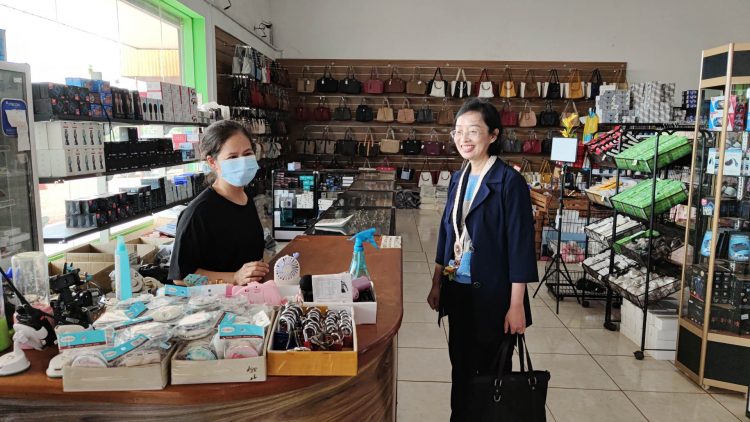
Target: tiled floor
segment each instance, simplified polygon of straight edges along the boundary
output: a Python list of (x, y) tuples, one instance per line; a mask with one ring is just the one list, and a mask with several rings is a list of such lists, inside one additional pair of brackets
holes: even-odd
[[(745, 396), (737, 394), (719, 394), (712, 390), (706, 392), (678, 371), (671, 363), (647, 358), (642, 361), (635, 360), (632, 353), (638, 346), (618, 333), (603, 329), (603, 306), (595, 301), (586, 309), (569, 299), (561, 303), (559, 315), (554, 314), (554, 298), (543, 288), (532, 302), (533, 325), (528, 331), (528, 341), (535, 368), (543, 368), (552, 372), (547, 401), (547, 419), (554, 422), (617, 421), (697, 421), (747, 421), (744, 415)], [(404, 260), (404, 315), (398, 341), (398, 421), (448, 421), (450, 414), (450, 364), (447, 348), (447, 327), (437, 327), (435, 314), (425, 303), (431, 282), (440, 213), (436, 211), (416, 210), (397, 210), (397, 234), (403, 236)]]

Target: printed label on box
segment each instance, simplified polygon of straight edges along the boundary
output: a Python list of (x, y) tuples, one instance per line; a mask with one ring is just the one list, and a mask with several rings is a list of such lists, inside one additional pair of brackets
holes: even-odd
[(59, 350), (63, 350), (79, 348), (105, 345), (107, 344), (106, 337), (106, 332), (103, 330), (86, 330), (84, 331), (61, 334), (58, 338), (58, 346)]
[(104, 358), (107, 362), (111, 362), (120, 357), (132, 351), (146, 343), (149, 339), (144, 334), (140, 334), (131, 340), (120, 345), (103, 351), (101, 353)]
[(188, 287), (184, 286), (172, 285), (166, 285), (164, 292), (166, 296), (189, 297), (189, 292)]

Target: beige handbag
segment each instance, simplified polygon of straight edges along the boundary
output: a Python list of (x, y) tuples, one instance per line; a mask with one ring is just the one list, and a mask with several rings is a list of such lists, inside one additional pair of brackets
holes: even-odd
[(387, 98), (383, 102), (383, 106), (378, 109), (376, 120), (380, 122), (394, 122), (394, 113)]
[(622, 69), (619, 69), (614, 72), (618, 74), (616, 81), (616, 89), (619, 90), (627, 90), (629, 89), (629, 85), (626, 78), (625, 77)]
[(410, 103), (408, 99), (409, 98), (405, 98), (402, 106), (403, 108), (398, 111), (397, 118), (397, 122), (404, 124), (411, 124), (415, 122), (415, 114), (414, 110), (410, 107)]
[(452, 110), (448, 108), (447, 99), (444, 99), (442, 109), (439, 111), (437, 119), (437, 124), (442, 125), (454, 125), (454, 114)]
[(580, 99), (584, 97), (584, 91), (580, 76), (580, 72), (576, 69), (572, 69), (570, 74), (568, 88), (568, 94), (567, 98), (572, 99)]
[(400, 151), (400, 141), (396, 137), (393, 129), (389, 126), (386, 132), (385, 138), (380, 140), (380, 153), (385, 154), (398, 154)]
[(414, 72), (411, 79), (407, 82), (406, 89), (406, 94), (417, 95), (425, 95), (427, 88), (427, 84), (419, 79), (418, 71), (418, 67), (414, 67)]
[(297, 80), (297, 92), (304, 93), (310, 93), (314, 92), (315, 88), (315, 81), (311, 79), (306, 76), (307, 71), (309, 71), (309, 66), (305, 65), (303, 68), (302, 76)]
[(542, 184), (547, 185), (551, 184), (552, 178), (552, 171), (551, 166), (549, 161), (545, 159), (542, 162), (539, 172), (540, 180)]
[(536, 114), (530, 107), (529, 101), (525, 101), (524, 106), (521, 112), (519, 112), (518, 125), (524, 128), (535, 127), (537, 124), (537, 119)]
[[(570, 100), (569, 100), (566, 105), (561, 114), (560, 122), (561, 120), (561, 122), (573, 114), (575, 114), (579, 116), (577, 108), (574, 101)], [(580, 125), (580, 121), (578, 117), (572, 121), (572, 127), (576, 127)], [(572, 103), (573, 111), (574, 112), (567, 112), (568, 108)]]

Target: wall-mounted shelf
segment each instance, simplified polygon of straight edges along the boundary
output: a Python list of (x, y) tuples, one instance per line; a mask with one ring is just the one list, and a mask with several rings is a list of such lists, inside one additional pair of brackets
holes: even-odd
[(89, 174), (59, 177), (40, 177), (38, 180), (40, 184), (44, 184), (64, 182), (74, 180), (78, 180), (91, 178), (111, 176), (121, 174), (125, 174), (143, 171), (148, 171), (157, 169), (174, 167), (201, 162), (203, 160), (197, 159), (196, 160), (182, 161), (184, 162), (153, 166), (141, 167), (133, 169), (101, 172)]
[(34, 114), (34, 122), (63, 121), (80, 121), (100, 123), (107, 123), (121, 125), (143, 126), (150, 125), (184, 127), (207, 127), (211, 123), (183, 122), (150, 121), (128, 119), (121, 119), (117, 118), (105, 119), (94, 119), (90, 117), (82, 116), (66, 116), (48, 115)]

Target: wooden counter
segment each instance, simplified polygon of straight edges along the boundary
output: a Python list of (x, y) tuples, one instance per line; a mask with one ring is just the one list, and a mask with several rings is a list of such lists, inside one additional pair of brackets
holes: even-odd
[[(56, 349), (48, 349), (40, 352), (26, 351), (33, 365), (26, 373), (0, 379), (0, 420), (7, 415), (61, 418), (88, 418), (203, 419), (208, 420), (239, 419), (295, 421), (300, 420), (391, 420), (395, 418), (396, 346), (394, 339), (400, 327), (402, 316), (402, 249), (374, 249), (367, 246), (366, 255), (368, 267), (376, 285), (378, 301), (377, 325), (357, 325), (359, 345), (357, 377), (269, 377), (265, 383), (208, 384), (168, 386), (162, 391), (63, 393), (61, 380), (47, 379), (45, 372), (49, 359), (56, 354)], [(303, 274), (324, 274), (348, 271), (351, 260), (353, 243), (342, 236), (299, 236), (280, 251), (279, 256), (298, 252)]]

